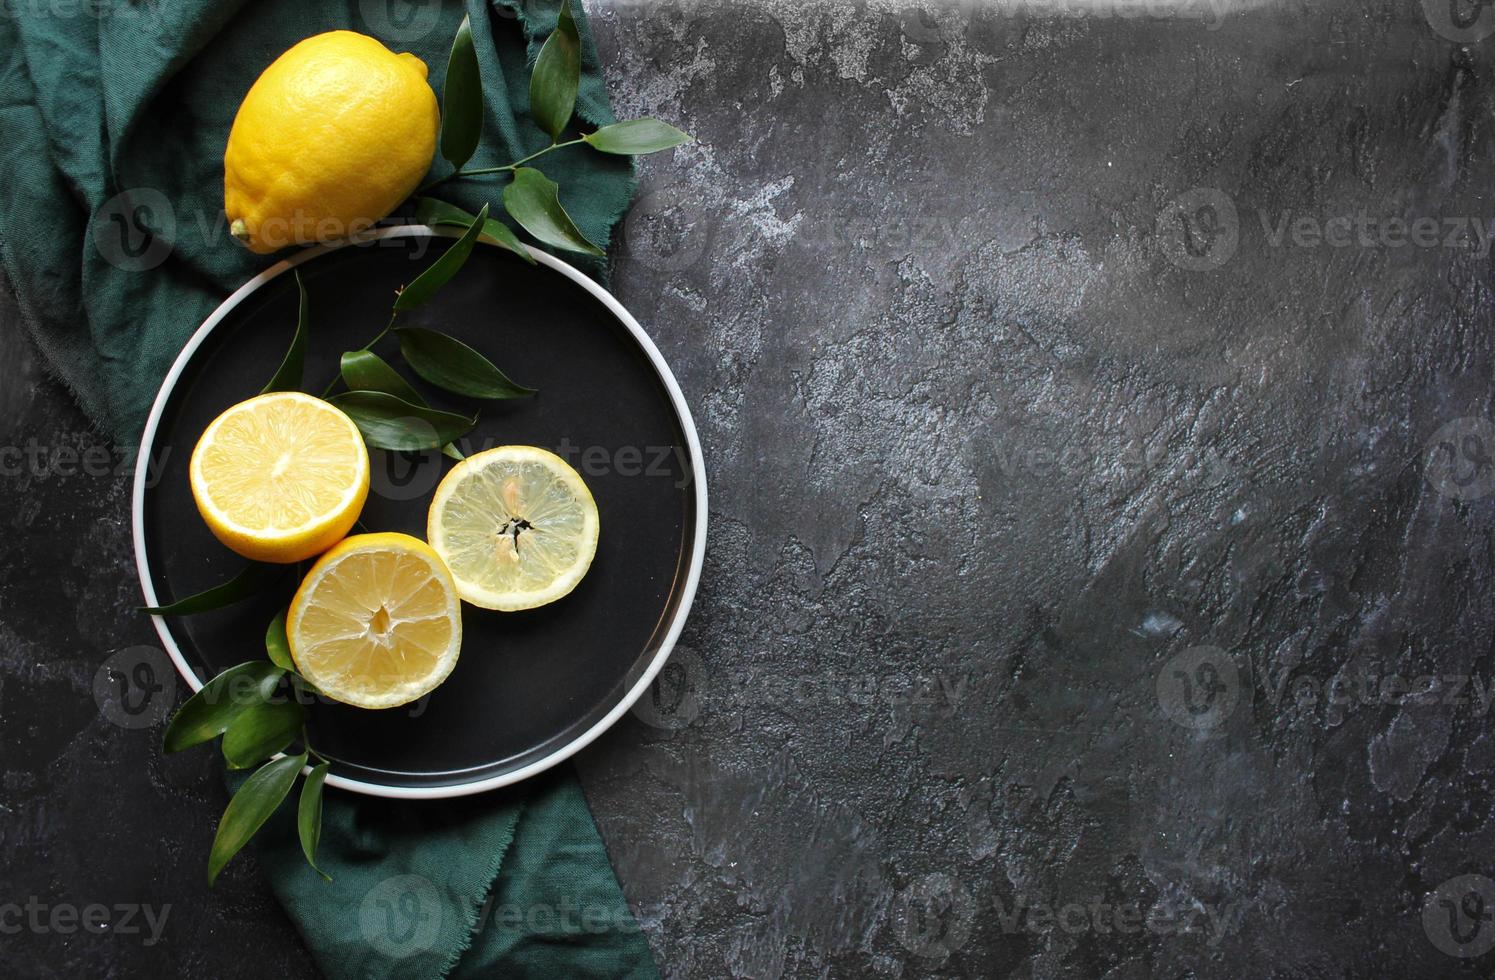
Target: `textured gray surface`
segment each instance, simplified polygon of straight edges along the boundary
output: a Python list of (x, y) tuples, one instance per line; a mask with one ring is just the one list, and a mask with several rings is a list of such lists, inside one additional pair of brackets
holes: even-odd
[[(653, 332), (697, 412), (713, 493), (707, 570), (679, 657), (648, 704), (579, 760), (622, 881), (668, 977), (1442, 976), (1491, 972), (1495, 881), (1491, 844), (1492, 539), (1495, 481), (1489, 240), (1491, 147), (1495, 8), (1345, 0), (1309, 4), (964, 3), (690, 2), (589, 5), (620, 112), (676, 120), (702, 141), (642, 167), (644, 196), (624, 229), (615, 291)], [(205, 900), (200, 867), (224, 793), (207, 754), (160, 759), (151, 734), (110, 724), (88, 693), (110, 652), (153, 640), (134, 605), (124, 481), (59, 473), (6, 475), (9, 533), (0, 538), (0, 895), (22, 901), (172, 903), (162, 942), (29, 931), (0, 940), (0, 961), (27, 975), (311, 973), (309, 960), (248, 861)], [(86, 448), (99, 442), (9, 328), (0, 334), (0, 421), (7, 445)]]

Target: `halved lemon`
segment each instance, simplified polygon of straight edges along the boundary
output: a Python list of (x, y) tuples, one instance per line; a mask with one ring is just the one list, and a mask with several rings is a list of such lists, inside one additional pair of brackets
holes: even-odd
[(191, 489), (200, 513), (214, 535), (231, 550), (260, 562), (293, 563), (321, 553), (346, 535), (358, 518), (367, 496), (370, 478), (369, 457), (359, 430), (347, 415), (326, 401), (298, 392), (278, 392), (255, 397), (230, 407), (209, 425), (193, 451), (189, 471)]
[(458, 660), (462, 630), (460, 604), (454, 579), (436, 552), (420, 539), (397, 532), (354, 535), (337, 544), (317, 561), (297, 591), (287, 615), (287, 638), (298, 672), (330, 698), (363, 708), (386, 708), (404, 704), (428, 694), (448, 676)]
[(473, 455), (455, 465), (437, 488), (428, 516), (428, 540), (451, 570), (462, 598), (476, 606), (505, 611), (523, 610), (550, 603), (570, 593), (587, 573), (596, 551), (599, 528), (598, 508), (580, 475), (559, 456), (533, 446), (503, 446)]

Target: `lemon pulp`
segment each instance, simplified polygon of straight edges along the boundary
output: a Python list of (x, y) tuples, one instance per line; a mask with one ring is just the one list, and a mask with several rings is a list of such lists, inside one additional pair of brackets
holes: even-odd
[(363, 440), (353, 420), (329, 403), (298, 392), (281, 392), (258, 396), (231, 407), (211, 423), (195, 447), (188, 472), (197, 507), (213, 533), (230, 549), (255, 560), (290, 563), (316, 555), (342, 538), (357, 520), (369, 488), (369, 460)]
[(455, 466), (437, 489), (428, 517), (428, 540), (450, 568), (462, 598), (480, 607), (509, 611), (532, 608), (552, 602), (570, 593), (585, 575), (595, 555), (600, 525), (596, 505), (581, 476), (558, 456), (533, 446), (505, 446), (472, 455)]
[(322, 692), (339, 701), (367, 708), (395, 707), (427, 694), (446, 678), (457, 662), (461, 641), (460, 605), (451, 575), (435, 551), (415, 537), (395, 533), (354, 535), (335, 546), (314, 565), (294, 598), (287, 619), (287, 636), (298, 671)]

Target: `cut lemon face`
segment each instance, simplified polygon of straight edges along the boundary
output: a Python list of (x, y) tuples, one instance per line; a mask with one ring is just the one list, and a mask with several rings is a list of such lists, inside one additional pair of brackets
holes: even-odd
[(439, 484), (428, 517), (428, 540), (450, 568), (462, 599), (481, 607), (505, 611), (529, 609), (555, 601), (570, 593), (587, 573), (596, 551), (599, 526), (597, 506), (579, 474), (557, 455), (532, 446), (505, 446), (478, 453), (458, 463)]
[(189, 471), (191, 488), (200, 513), (214, 535), (231, 550), (260, 562), (293, 563), (321, 553), (345, 536), (359, 517), (368, 492), (370, 476), (369, 457), (358, 428), (346, 414), (323, 400), (296, 391), (260, 395), (229, 408), (209, 425), (193, 451)]
[(415, 537), (394, 532), (349, 536), (318, 559), (295, 595), (287, 616), (287, 638), (298, 672), (329, 697), (361, 708), (388, 708), (408, 703), (430, 692), (448, 676), (458, 660), (462, 629), (459, 598), (452, 576), (434, 550)]

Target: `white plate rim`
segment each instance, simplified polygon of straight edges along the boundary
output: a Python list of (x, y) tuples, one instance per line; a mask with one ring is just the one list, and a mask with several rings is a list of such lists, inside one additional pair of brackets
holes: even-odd
[[(468, 783), (426, 787), (391, 786), (329, 774), (326, 784), (369, 796), (402, 799), (437, 799), (472, 795), (514, 784), (558, 765), (592, 743), (629, 711), (665, 666), (683, 629), (695, 597), (704, 560), (708, 520), (706, 475), (702, 451), (694, 421), (677, 379), (640, 323), (611, 293), (565, 261), (534, 248), (530, 253), (542, 264), (562, 274), (588, 292), (624, 325), (647, 355), (667, 389), (690, 451), (695, 499), (695, 523), (692, 552), (681, 597), (663, 641), (648, 667), (617, 705), (585, 731), (542, 758), (513, 771)], [(191, 357), (224, 318), (261, 287), (299, 265), (332, 251), (389, 238), (422, 237), (459, 237), (463, 231), (415, 224), (374, 229), (349, 241), (310, 247), (271, 266), (238, 288), (206, 318), (178, 354), (157, 393), (140, 440), (137, 459), (151, 451), (166, 404)], [(132, 494), (132, 529), (137, 571), (147, 607), (157, 605), (144, 542), (144, 504), (149, 468), (137, 465)], [(195, 694), (203, 685), (183, 655), (164, 617), (152, 615), (152, 621), (170, 659)]]

